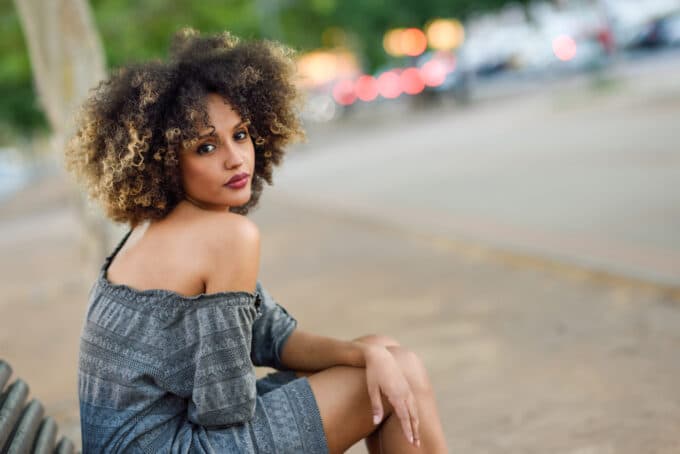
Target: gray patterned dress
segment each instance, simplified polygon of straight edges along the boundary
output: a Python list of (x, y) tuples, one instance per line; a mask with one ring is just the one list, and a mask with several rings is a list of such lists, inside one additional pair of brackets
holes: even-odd
[[(105, 278), (108, 266), (129, 236), (128, 232), (105, 262), (90, 293), (88, 310), (81, 337), (79, 367), (79, 390), (83, 453), (327, 453), (328, 449), (318, 408), (307, 379), (285, 370), (280, 361), (280, 349), (298, 323), (269, 294), (258, 281), (256, 292), (221, 292), (187, 297), (168, 290), (136, 290), (128, 286), (113, 284)], [(272, 367), (280, 371), (257, 380), (252, 365)]]

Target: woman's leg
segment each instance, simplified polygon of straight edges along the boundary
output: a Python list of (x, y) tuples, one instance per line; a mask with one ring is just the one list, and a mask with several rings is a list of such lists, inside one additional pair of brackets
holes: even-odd
[[(419, 357), (414, 353), (402, 347), (387, 347), (400, 365), (410, 385), (412, 392), (414, 393), (420, 421), (421, 449), (414, 449), (411, 444), (406, 444), (400, 421), (393, 412), (381, 425), (378, 432), (379, 446), (376, 452), (385, 453), (417, 452), (426, 453), (447, 453), (445, 438), (436, 403), (436, 398), (426, 370)], [(406, 445), (410, 450), (401, 448)]]
[[(381, 454), (383, 452), (381, 445), (381, 430), (384, 424), (380, 424), (379, 428), (365, 438), (365, 444), (369, 454)], [(390, 337), (381, 335), (366, 335), (352, 340), (367, 343), (381, 345), (386, 347), (393, 346), (398, 346), (400, 345), (398, 341)]]
[[(387, 347), (395, 357), (410, 384), (416, 399), (420, 421), (421, 447), (417, 448), (409, 443), (403, 433), (397, 417), (392, 414), (392, 407), (389, 402), (383, 399), (385, 417), (378, 429), (373, 425), (370, 400), (366, 386), (365, 369), (345, 366), (336, 366), (308, 376), (310, 384), (320, 410), (326, 436), (331, 453), (342, 453), (359, 440), (373, 434), (366, 443), (371, 452), (396, 453), (445, 453), (446, 449), (443, 432), (436, 407), (435, 398), (424, 367), (416, 355), (400, 346), (388, 345)], [(373, 336), (376, 343), (380, 342)]]
[[(393, 346), (398, 346), (400, 345), (398, 341), (390, 337), (382, 335), (365, 335), (352, 340), (370, 344), (379, 345), (386, 347)], [(366, 448), (370, 454), (377, 454), (381, 453), (380, 429), (385, 425), (381, 424), (378, 430), (375, 430), (367, 436), (365, 438)], [(297, 376), (308, 376), (313, 375), (313, 373), (305, 372), (296, 372)]]

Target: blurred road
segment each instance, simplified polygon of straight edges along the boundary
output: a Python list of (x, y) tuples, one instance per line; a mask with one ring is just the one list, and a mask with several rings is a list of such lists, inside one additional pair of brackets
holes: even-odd
[(583, 77), (565, 84), (553, 83), (526, 96), (474, 105), (465, 109), (443, 108), (414, 113), (398, 103), (379, 110), (380, 118), (372, 118), (368, 109), (342, 126), (340, 134), (313, 130), (308, 144), (296, 155), (291, 157), (277, 180), (277, 188), (289, 197), (334, 211), (341, 210), (420, 232), (457, 240), (471, 240), (517, 254), (539, 257), (672, 286), (680, 285), (680, 81), (680, 58), (677, 52), (664, 59), (647, 59), (595, 81)]

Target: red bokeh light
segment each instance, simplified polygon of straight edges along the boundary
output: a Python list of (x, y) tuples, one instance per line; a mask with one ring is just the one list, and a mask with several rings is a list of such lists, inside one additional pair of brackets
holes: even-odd
[(384, 73), (379, 76), (377, 81), (378, 91), (383, 98), (392, 99), (397, 98), (402, 92), (399, 75), (393, 71), (389, 71)]
[(378, 93), (378, 88), (376, 80), (372, 76), (368, 75), (363, 75), (357, 79), (354, 85), (354, 91), (359, 99), (363, 101), (372, 101), (377, 97)]
[(403, 91), (408, 94), (413, 95), (417, 94), (423, 91), (425, 86), (421, 77), (420, 72), (417, 68), (412, 67), (404, 70), (400, 75), (400, 83)]
[(334, 100), (341, 105), (349, 105), (353, 104), (356, 100), (357, 96), (354, 89), (354, 83), (350, 80), (339, 80), (334, 86), (332, 91)]

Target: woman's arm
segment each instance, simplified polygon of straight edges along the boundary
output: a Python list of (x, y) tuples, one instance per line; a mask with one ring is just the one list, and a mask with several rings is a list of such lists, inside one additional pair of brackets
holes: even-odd
[(365, 356), (367, 349), (379, 347), (355, 341), (344, 341), (303, 331), (296, 328), (290, 335), (283, 346), (281, 354), (282, 365), (288, 369), (309, 372), (316, 372), (333, 366), (340, 365), (359, 367), (365, 367)]

